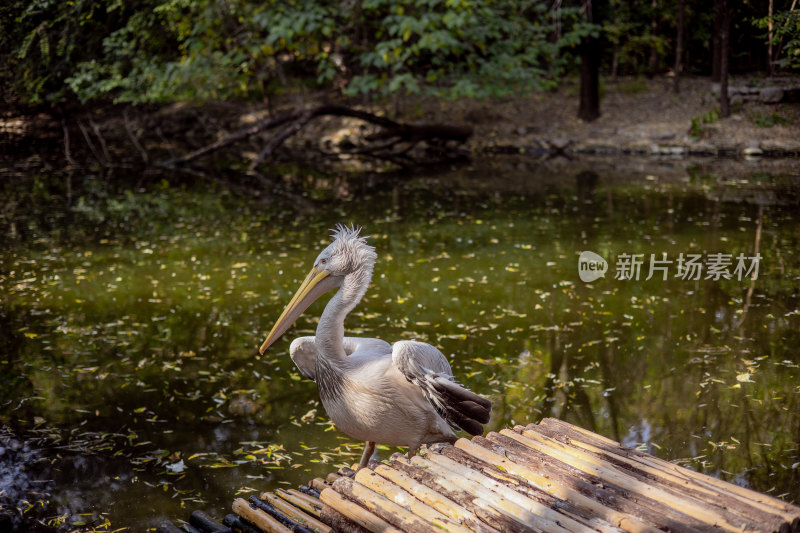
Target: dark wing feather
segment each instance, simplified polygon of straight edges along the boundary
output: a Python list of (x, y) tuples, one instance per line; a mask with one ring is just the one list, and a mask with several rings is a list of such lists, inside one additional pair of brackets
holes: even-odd
[(489, 422), (492, 402), (455, 383), (449, 364), (443, 354), (433, 346), (415, 341), (401, 341), (393, 345), (392, 355), (394, 364), (406, 378), (410, 382), (418, 386), (439, 415), (455, 429), (462, 429), (473, 435), (480, 435), (484, 432), (482, 424)]

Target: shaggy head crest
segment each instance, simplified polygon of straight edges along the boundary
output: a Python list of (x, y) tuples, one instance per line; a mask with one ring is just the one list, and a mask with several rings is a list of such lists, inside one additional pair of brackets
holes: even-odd
[(329, 254), (329, 256), (339, 269), (346, 271), (352, 271), (360, 267), (368, 266), (370, 270), (377, 257), (374, 247), (367, 244), (366, 237), (360, 236), (361, 228), (359, 227), (337, 224), (335, 228), (331, 230), (332, 242), (326, 250)]

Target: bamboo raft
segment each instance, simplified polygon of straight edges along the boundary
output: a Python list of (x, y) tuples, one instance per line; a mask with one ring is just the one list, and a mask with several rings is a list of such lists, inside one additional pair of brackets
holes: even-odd
[(181, 530), (171, 523), (161, 524), (160, 533), (188, 533), (233, 531), (247, 533), (413, 532), (493, 533), (538, 531), (564, 533), (749, 532), (800, 533), (800, 507), (780, 500), (679, 466), (623, 446), (614, 441), (556, 419), (545, 419), (541, 423), (457, 441), (455, 445), (433, 445), (411, 459), (395, 453), (387, 463), (374, 462), (356, 473), (345, 468), (325, 479), (317, 478), (299, 490), (281, 490), (233, 502), (233, 512), (220, 525), (202, 513), (195, 512)]

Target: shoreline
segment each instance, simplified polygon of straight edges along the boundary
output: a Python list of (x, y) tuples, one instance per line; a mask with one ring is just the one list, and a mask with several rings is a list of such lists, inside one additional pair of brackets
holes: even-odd
[[(740, 95), (759, 90), (774, 93), (775, 84), (800, 88), (800, 77), (766, 78), (735, 78), (730, 82), (734, 93), (731, 117), (719, 118), (713, 83), (707, 78), (683, 78), (679, 95), (672, 92), (673, 79), (663, 76), (647, 79), (636, 76), (604, 82), (600, 118), (588, 124), (576, 118), (578, 80), (566, 78), (557, 91), (528, 94), (500, 100), (468, 100), (444, 101), (413, 96), (375, 103), (347, 100), (328, 93), (290, 94), (268, 103), (254, 104), (211, 102), (200, 104), (176, 103), (162, 106), (90, 105), (63, 119), (53, 114), (0, 117), (0, 136), (6, 152), (23, 158), (27, 148), (39, 143), (52, 144), (50, 153), (64, 164), (96, 158), (99, 145), (108, 150), (105, 159), (152, 165), (167, 159), (170, 154), (186, 153), (279, 113), (325, 101), (338, 102), (413, 125), (440, 124), (472, 127), (474, 135), (462, 145), (451, 146), (455, 152), (477, 158), (487, 155), (519, 155), (533, 157), (628, 156), (632, 157), (687, 158), (793, 159), (800, 157), (800, 103), (773, 103), (751, 98), (743, 99)], [(285, 143), (285, 148), (307, 160), (330, 154), (332, 148), (342, 150), (342, 162), (353, 161), (358, 154), (346, 154), (347, 148), (357, 145), (371, 130), (362, 120), (327, 116), (311, 122)], [(275, 132), (262, 132), (232, 148), (234, 158), (252, 159)]]

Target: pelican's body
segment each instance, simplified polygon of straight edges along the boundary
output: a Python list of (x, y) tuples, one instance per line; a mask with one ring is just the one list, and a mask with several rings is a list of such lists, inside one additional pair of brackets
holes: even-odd
[(400, 341), (393, 346), (379, 339), (345, 337), (343, 344), (347, 357), (338, 365), (332, 365), (324, 358), (321, 363), (323, 367), (317, 380), (317, 369), (321, 362), (317, 360), (315, 336), (295, 339), (290, 348), (290, 356), (305, 376), (317, 382), (321, 400), (326, 411), (338, 428), (353, 438), (415, 449), (421, 444), (453, 440), (455, 435), (448, 424), (436, 411), (417, 385), (407, 380), (395, 362), (394, 353), (399, 358), (407, 358), (415, 353), (426, 360), (426, 366), (443, 375), (452, 376), (450, 366), (442, 354), (432, 346), (420, 342)]
[(344, 337), (344, 318), (362, 298), (370, 282), (376, 254), (355, 229), (338, 226), (334, 233), (334, 240), (318, 257), (313, 268), (261, 347), (262, 354), (315, 299), (333, 288), (340, 288), (325, 307), (314, 337), (295, 338), (290, 347), (290, 355), (303, 375), (316, 381), (323, 406), (336, 426), (351, 437), (366, 441), (367, 445), (359, 466), (366, 466), (376, 443), (409, 447), (409, 455), (413, 455), (421, 444), (455, 441), (456, 437), (451, 427), (460, 427), (473, 434), (482, 434), (482, 423), (488, 422), (491, 405), (489, 401), (456, 384), (449, 364), (441, 352), (429, 344), (413, 341), (401, 341), (391, 345), (379, 339)]

